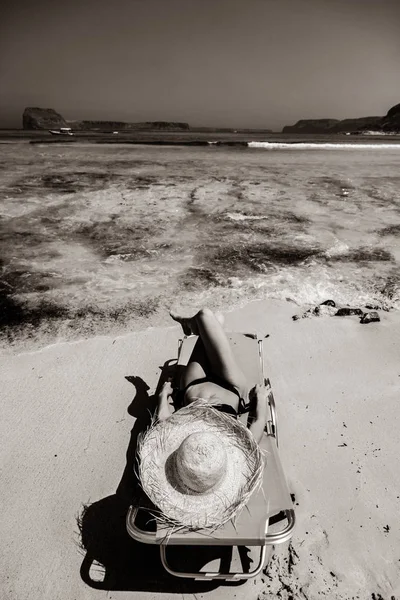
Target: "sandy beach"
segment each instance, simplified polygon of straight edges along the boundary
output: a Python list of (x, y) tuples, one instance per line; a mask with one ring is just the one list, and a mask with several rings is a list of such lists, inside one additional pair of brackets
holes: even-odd
[[(250, 0), (246, 2), (186, 0), (38, 2), (2, 2), (0, 10), (0, 504), (0, 600), (400, 600), (400, 151), (399, 42), (400, 0)], [(179, 410), (187, 399), (199, 402), (143, 436), (149, 425), (170, 416), (168, 402)], [(184, 370), (195, 336), (182, 346), (183, 330), (202, 337), (189, 372)], [(267, 543), (261, 547), (228, 546), (235, 541)], [(228, 333), (229, 346), (209, 311), (214, 313)], [(203, 572), (203, 580), (172, 575)], [(211, 580), (216, 571), (232, 580)], [(221, 413), (203, 405), (209, 399)], [(213, 427), (220, 416), (225, 429)], [(232, 421), (237, 416), (250, 430)]]
[[(310, 599), (395, 598), (400, 594), (400, 530), (398, 520), (400, 501), (400, 472), (398, 468), (398, 448), (400, 372), (400, 320), (398, 312), (381, 312), (381, 322), (361, 325), (357, 317), (321, 317), (292, 321), (292, 315), (300, 312), (292, 302), (267, 301), (255, 302), (226, 314), (226, 329), (270, 334), (265, 343), (266, 370), (271, 380), (278, 409), (281, 457), (296, 507), (297, 526), (291, 543), (276, 548), (265, 573), (241, 586), (189, 584), (184, 580), (172, 580), (162, 575), (157, 548), (140, 546), (128, 538), (124, 528), (124, 508), (115, 492), (126, 484), (126, 455), (135, 421), (144, 413), (140, 400), (154, 393), (163, 364), (175, 357), (180, 328), (173, 325), (136, 332), (117, 337), (95, 337), (81, 341), (55, 344), (31, 353), (5, 353), (1, 364), (2, 414), (1, 426), (3, 479), (2, 492), (2, 598), (9, 600), (122, 598), (187, 598)], [(82, 522), (82, 539), (79, 532), (78, 519), (86, 505), (91, 505)]]

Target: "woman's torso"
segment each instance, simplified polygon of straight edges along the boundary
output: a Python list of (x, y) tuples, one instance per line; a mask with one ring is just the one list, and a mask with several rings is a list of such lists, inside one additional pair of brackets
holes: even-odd
[(230, 406), (237, 412), (239, 408), (239, 395), (233, 391), (228, 390), (211, 381), (192, 384), (186, 391), (184, 397), (184, 403), (187, 405), (199, 399), (203, 399), (213, 405), (226, 404)]

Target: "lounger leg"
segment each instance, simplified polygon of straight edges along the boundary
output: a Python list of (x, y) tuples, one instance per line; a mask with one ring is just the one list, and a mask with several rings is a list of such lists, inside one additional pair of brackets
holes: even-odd
[(171, 568), (167, 561), (167, 549), (166, 545), (160, 545), (160, 551), (161, 561), (166, 571), (171, 575), (182, 578), (188, 578), (204, 580), (216, 579), (223, 580), (234, 580), (249, 579), (254, 577), (260, 573), (264, 565), (267, 553), (267, 546), (265, 545), (260, 547), (260, 554), (259, 561), (255, 569), (247, 573), (241, 572), (231, 572), (227, 573), (213, 572), (197, 572), (193, 573), (176, 571)]
[(296, 520), (295, 515), (295, 511), (292, 509), (283, 511), (287, 520), (287, 524), (284, 528), (279, 531), (275, 532), (269, 531), (266, 534), (265, 538), (268, 544), (274, 545), (284, 543), (290, 540), (292, 536)]

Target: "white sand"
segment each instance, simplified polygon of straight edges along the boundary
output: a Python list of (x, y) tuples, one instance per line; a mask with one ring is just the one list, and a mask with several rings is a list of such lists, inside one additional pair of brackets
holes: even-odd
[[(226, 315), (227, 325), (232, 330), (254, 330), (271, 335), (265, 342), (265, 358), (278, 409), (281, 456), (291, 489), (296, 498), (297, 524), (289, 555), (288, 545), (277, 548), (266, 574), (238, 587), (219, 587), (206, 593), (196, 593), (196, 598), (328, 598), (337, 599), (382, 597), (386, 600), (400, 593), (400, 470), (399, 466), (400, 322), (399, 313), (381, 313), (382, 322), (360, 325), (357, 317), (323, 317), (292, 322), (296, 307), (291, 303), (258, 302)], [(83, 505), (114, 495), (126, 463), (126, 452), (135, 418), (126, 412), (135, 395), (135, 389), (125, 376), (140, 376), (154, 392), (164, 361), (175, 357), (180, 328), (173, 326), (118, 337), (100, 337), (76, 343), (57, 344), (37, 352), (3, 357), (1, 368), (2, 417), (1, 422), (2, 507), (1, 518), (1, 597), (6, 600), (63, 599), (179, 597), (170, 589), (158, 592), (136, 589), (134, 583), (125, 588), (116, 576), (108, 582), (108, 591), (94, 589), (82, 580), (80, 570), (85, 554), (79, 548), (77, 517)]]

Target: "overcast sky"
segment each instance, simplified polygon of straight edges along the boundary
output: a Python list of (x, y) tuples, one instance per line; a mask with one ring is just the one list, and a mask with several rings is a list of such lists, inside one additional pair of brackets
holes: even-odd
[(193, 125), (280, 128), (301, 118), (342, 118), (385, 114), (392, 105), (400, 102), (400, 0), (30, 0), (0, 0), (0, 127), (20, 127), (25, 106), (52, 107), (68, 119), (141, 120), (169, 120), (186, 121)]

